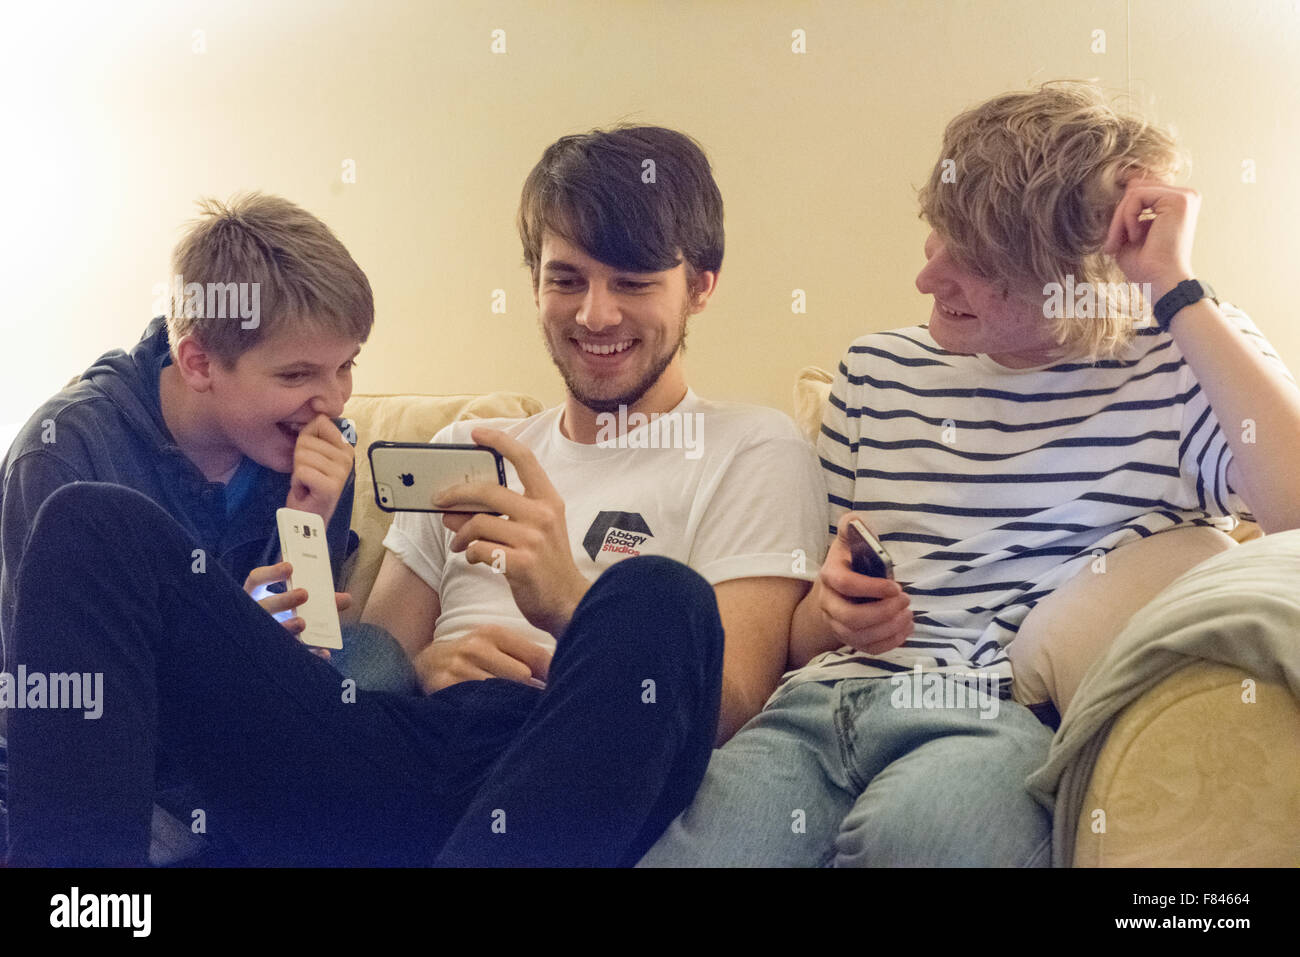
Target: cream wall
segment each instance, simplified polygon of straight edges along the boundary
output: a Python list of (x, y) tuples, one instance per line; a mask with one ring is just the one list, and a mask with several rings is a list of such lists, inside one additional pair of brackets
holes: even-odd
[[(1195, 164), (1189, 181), (1205, 198), (1194, 258), (1198, 271), (1251, 313), (1291, 366), (1300, 369), (1300, 332), (1290, 291), (1300, 254), (1296, 116), (1300, 114), (1300, 2), (1198, 0), (902, 0), (870, 2), (385, 2), (189, 2), (37, 5), (7, 11), (0, 51), (6, 141), (0, 153), (6, 307), (0, 315), (0, 424), (16, 422), (100, 352), (135, 341), (146, 320), (170, 250), (197, 197), (257, 188), (288, 196), (329, 222), (367, 272), (377, 295), (378, 322), (357, 368), (356, 390), (453, 392), (513, 388), (558, 401), (562, 390), (541, 345), (513, 221), (520, 185), (545, 146), (560, 135), (623, 120), (669, 125), (697, 136), (711, 156), (727, 207), (728, 245), (719, 291), (690, 333), (687, 369), (698, 392), (790, 408), (793, 376), (806, 363), (833, 368), (849, 341), (866, 332), (925, 321), (929, 307), (913, 286), (925, 230), (915, 215), (914, 192), (935, 160), (943, 125), (955, 112), (997, 92), (1055, 78), (1094, 76), (1176, 129)], [(791, 314), (791, 291), (806, 290), (808, 314)], [(491, 313), (492, 290), (506, 290), (507, 314)], [(807, 31), (807, 54), (790, 52), (794, 29)], [(493, 29), (505, 30), (506, 53), (490, 52)], [(356, 161), (356, 183), (342, 183), (343, 160)], [(1242, 161), (1254, 160), (1257, 182), (1242, 183)], [(1091, 52), (1094, 30), (1105, 30), (1106, 53)]]

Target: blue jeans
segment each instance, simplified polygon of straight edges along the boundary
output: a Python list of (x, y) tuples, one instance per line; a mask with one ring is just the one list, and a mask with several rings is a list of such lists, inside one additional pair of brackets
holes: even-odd
[(359, 689), (367, 691), (382, 691), (403, 695), (417, 695), (421, 693), (413, 666), (396, 639), (380, 626), (366, 623), (355, 623), (341, 626), (343, 648), (332, 652), (330, 662), (341, 674), (355, 680)]
[(644, 857), (641, 866), (1049, 866), (1051, 817), (1025, 790), (1024, 779), (1044, 763), (1052, 735), (1026, 708), (1010, 700), (999, 701), (995, 717), (975, 708), (926, 709), (893, 707), (888, 679), (846, 679), (830, 684), (807, 682), (788, 687), (720, 749), (716, 749), (696, 798)]

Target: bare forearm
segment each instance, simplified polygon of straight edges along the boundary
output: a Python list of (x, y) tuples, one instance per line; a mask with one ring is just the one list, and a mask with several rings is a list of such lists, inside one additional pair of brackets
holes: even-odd
[(755, 705), (745, 693), (724, 673), (722, 682), (721, 705), (715, 739), (715, 747), (721, 747), (751, 718), (761, 710), (762, 701)]
[(801, 668), (818, 655), (841, 646), (841, 642), (827, 629), (824, 618), (818, 606), (820, 583), (814, 585), (797, 607), (793, 616), (789, 648), (788, 669)]
[(1204, 299), (1179, 311), (1169, 328), (1217, 418), (1233, 456), (1239, 494), (1247, 502), (1261, 527), (1269, 533), (1300, 527), (1300, 392), (1256, 349), (1211, 300)]

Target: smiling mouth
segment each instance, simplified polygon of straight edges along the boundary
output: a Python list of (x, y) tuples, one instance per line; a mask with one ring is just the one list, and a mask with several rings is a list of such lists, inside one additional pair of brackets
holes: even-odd
[(582, 340), (573, 340), (584, 355), (598, 357), (620, 355), (631, 349), (638, 341), (634, 339), (623, 339), (609, 342), (594, 342)]
[(936, 308), (944, 315), (953, 318), (963, 319), (966, 318), (975, 318), (974, 314), (958, 311), (948, 307), (936, 299), (935, 302)]

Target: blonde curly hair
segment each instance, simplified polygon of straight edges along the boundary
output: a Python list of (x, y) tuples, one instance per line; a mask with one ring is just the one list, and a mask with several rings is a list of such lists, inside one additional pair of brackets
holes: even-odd
[[(1049, 283), (1106, 283), (1101, 289), (1129, 288), (1113, 259), (1101, 253), (1115, 207), (1122, 196), (1125, 182), (1134, 175), (1172, 180), (1188, 163), (1169, 133), (1135, 115), (1115, 109), (1096, 85), (1075, 81), (1055, 81), (1035, 90), (1002, 94), (956, 116), (945, 129), (940, 159), (919, 194), (920, 214), (938, 234), (955, 260), (978, 276), (1002, 284), (1004, 293), (1042, 307)], [(1047, 318), (1065, 356), (1111, 357), (1129, 341), (1144, 304), (1128, 297), (1116, 307), (1114, 296), (1103, 316)]]

